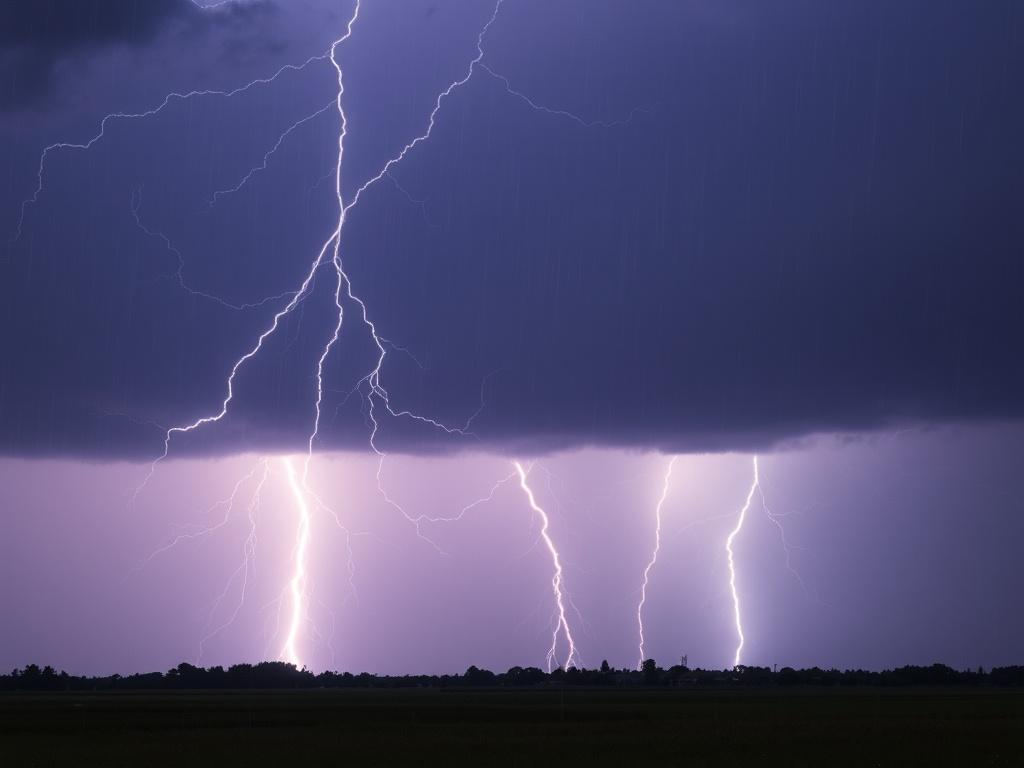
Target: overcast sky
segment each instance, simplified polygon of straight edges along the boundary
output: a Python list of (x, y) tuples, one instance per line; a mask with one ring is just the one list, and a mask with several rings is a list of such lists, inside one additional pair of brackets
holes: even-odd
[[(382, 335), (413, 353), (389, 355), (383, 372), (398, 405), (459, 424), (486, 402), (473, 428), (483, 446), (627, 444), (673, 449), (743, 448), (814, 432), (1019, 417), (1024, 393), (1022, 268), (1024, 79), (1019, 4), (742, 2), (548, 3), (509, 0), (485, 37), (483, 67), (443, 103), (434, 133), (354, 208), (343, 235), (342, 258)], [(107, 412), (167, 425), (189, 422), (221, 402), (226, 374), (287, 298), (242, 312), (181, 290), (176, 270), (189, 288), (239, 306), (295, 289), (337, 219), (331, 173), (339, 127), (334, 69), (323, 59), (231, 99), (210, 96), (174, 101), (154, 119), (108, 121), (106, 136), (87, 151), (61, 148), (47, 155), (43, 188), (3, 262), (5, 364), (0, 389), (0, 433), (7, 453), (149, 456), (161, 434)], [(203, 12), (187, 1), (48, 2), (5, 5), (2, 133), (6, 154), (0, 225), (14, 237), (23, 199), (34, 195), (38, 152), (51, 141), (86, 142), (106, 112), (141, 112), (160, 104), (166, 91), (233, 87), (322, 53), (343, 27), (347, 10), (332, 2), (243, 3)], [(423, 129), (437, 92), (464, 74), (491, 2), (368, 2), (351, 39), (341, 50), (350, 127), (342, 186), (346, 198)], [(239, 378), (236, 407), (228, 420), (181, 449), (217, 451), (301, 445), (312, 406), (311, 367), (331, 330), (330, 280), (325, 278)], [(373, 360), (365, 329), (355, 321), (329, 361), (327, 405), (333, 413)], [(350, 398), (322, 434), (323, 443), (356, 447), (366, 440), (358, 398)], [(407, 420), (392, 420), (381, 435), (391, 446), (430, 450), (438, 435)], [(241, 191), (229, 194), (292, 124), (320, 112), (293, 131)], [(539, 104), (602, 126), (534, 110), (505, 85)]]
[[(787, 514), (792, 525), (813, 584), (747, 582), (764, 639), (756, 660), (876, 665), (943, 658), (967, 664), (1004, 662), (1022, 643), (1022, 622), (997, 608), (1017, 601), (1024, 572), (1004, 547), (1020, 538), (1024, 356), (1024, 9), (1018, 2), (666, 0), (504, 0), (482, 40), (483, 57), (471, 68), (479, 34), (496, 10), (493, 0), (364, 0), (352, 36), (337, 48), (347, 126), (340, 189), (346, 202), (427, 126), (440, 93), (472, 74), (440, 101), (431, 135), (367, 189), (345, 219), (338, 255), (387, 352), (380, 374), (393, 408), (469, 429), (461, 435), (376, 407), (376, 446), (392, 455), (389, 492), (459, 508), (508, 472), (511, 456), (563, 464), (577, 475), (563, 524), (617, 531), (643, 520), (617, 555), (591, 559), (602, 534), (581, 532), (568, 560), (581, 595), (577, 620), (593, 623), (591, 646), (630, 664), (628, 610), (649, 545), (652, 505), (666, 456), (682, 453), (716, 489), (676, 500), (687, 515), (736, 513), (749, 487), (749, 455), (766, 454)], [(0, 7), (0, 445), (8, 546), (45, 569), (58, 567), (45, 541), (88, 542), (89, 557), (132, 565), (172, 527), (195, 519), (263, 457), (303, 453), (313, 426), (317, 363), (337, 321), (331, 265), (316, 270), (308, 292), (238, 372), (225, 418), (174, 439), (131, 519), (147, 529), (123, 535), (129, 497), (164, 450), (165, 430), (219, 412), (232, 368), (285, 307), (338, 222), (335, 175), (340, 127), (337, 73), (325, 53), (344, 32), (353, 4), (331, 0), (242, 0), (207, 9), (187, 0), (15, 0)], [(322, 493), (333, 498), (343, 478), (360, 489), (347, 514), (374, 509), (383, 528), (395, 511), (377, 499), (367, 380), (378, 354), (356, 298), (345, 298), (342, 334), (325, 361), (318, 452)], [(732, 656), (720, 557), (733, 517), (721, 518), (666, 579), (699, 603), (653, 602), (668, 657), (698, 647), (703, 664), (724, 666)], [(456, 666), (465, 654), (425, 648), (420, 655), (379, 654), (384, 615), (426, 619), (402, 601), (358, 622), (366, 631), (341, 662), (391, 670)], [(6, 624), (0, 662), (21, 663), (64, 629), (51, 621)], [(102, 591), (122, 633), (141, 619), (122, 585), (145, 583), (122, 571), (73, 581)], [(9, 558), (0, 602), (81, 600), (70, 584), (34, 580), (27, 591)], [(544, 558), (520, 562), (540, 587), (504, 582), (496, 594), (525, 601), (549, 621)], [(177, 604), (213, 599), (224, 587), (223, 572), (177, 582), (171, 557), (156, 594), (190, 583)], [(136, 634), (129, 666), (171, 662), (185, 641), (153, 645)], [(769, 519), (746, 562), (777, 569), (781, 542)], [(59, 647), (80, 668), (117, 665), (109, 637), (90, 649)], [(322, 551), (320, 583), (342, 614), (347, 573)], [(398, 537), (418, 553), (397, 571), (428, 588), (435, 550), (419, 547)], [(536, 629), (488, 657), (496, 664), (530, 661)], [(919, 615), (881, 597), (896, 582), (922, 596)], [(472, 526), (460, 534), (483, 562), (496, 551), (498, 527), (470, 545)], [(260, 655), (230, 631), (219, 658)], [(277, 463), (274, 507), (289, 515), (287, 485)], [(702, 637), (682, 636), (683, 617), (708, 614)], [(502, 520), (530, 512), (513, 487)], [(241, 532), (209, 550), (223, 567)], [(618, 465), (629, 492), (601, 490)], [(850, 628), (897, 622), (869, 640)], [(255, 601), (273, 599), (273, 569)], [(430, 589), (452, 591), (457, 568)], [(310, 639), (310, 662), (332, 663)], [(758, 613), (778, 609), (785, 631)], [(702, 577), (715, 588), (685, 592)]]

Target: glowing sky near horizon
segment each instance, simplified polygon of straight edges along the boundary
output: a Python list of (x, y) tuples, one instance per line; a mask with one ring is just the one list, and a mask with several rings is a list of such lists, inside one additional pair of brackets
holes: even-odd
[[(871, 667), (942, 660), (960, 667), (1014, 662), (1024, 631), (1018, 612), (1010, 610), (1022, 585), (1016, 566), (1021, 517), (1006, 526), (1002, 506), (1021, 503), (1002, 489), (1017, 472), (1024, 431), (982, 429), (880, 436), (849, 442), (830, 439), (761, 458), (762, 481), (775, 513), (782, 513), (809, 596), (787, 571), (776, 528), (753, 505), (736, 549), (746, 633), (745, 663)], [(213, 501), (229, 496), (234, 481), (258, 465), (257, 455), (169, 462), (147, 491), (146, 511), (128, 512), (125, 502), (145, 465), (2, 460), (0, 504), (8, 512), (5, 536), (0, 537), (0, 608), (4, 616), (0, 664), (15, 666), (37, 659), (86, 673), (170, 667), (182, 660), (218, 665), (276, 657), (288, 623), (276, 602), (291, 573), (296, 520), (284, 469), (274, 461), (259, 510), (259, 536), (245, 604), (234, 623), (198, 650), (212, 605), (242, 557), (249, 522), (243, 507), (223, 529), (142, 561), (185, 529), (220, 519), (220, 512), (203, 515)], [(540, 539), (538, 523), (514, 481), (458, 521), (426, 528), (449, 554), (441, 555), (376, 494), (373, 456), (329, 453), (313, 460), (312, 480), (352, 527), (355, 569), (350, 588), (344, 539), (327, 515), (312, 515), (310, 619), (330, 644), (305, 631), (301, 653), (311, 668), (401, 673), (460, 671), (471, 664), (500, 670), (515, 665), (543, 666), (553, 627), (550, 559)], [(593, 449), (539, 457), (530, 478), (562, 555), (578, 651), (589, 663), (636, 664), (636, 606), (666, 464), (663, 455)], [(645, 605), (647, 654), (666, 664), (687, 653), (692, 666), (731, 666), (735, 639), (723, 542), (751, 485), (748, 455), (680, 456), (663, 510), (662, 546)], [(473, 454), (431, 458), (393, 457), (384, 465), (391, 492), (410, 509), (439, 517), (452, 516), (509, 472), (507, 457)], [(234, 609), (232, 591), (215, 622)]]

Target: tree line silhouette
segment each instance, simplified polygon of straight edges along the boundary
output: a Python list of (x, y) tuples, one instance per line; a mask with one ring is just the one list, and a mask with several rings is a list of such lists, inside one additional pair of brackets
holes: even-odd
[(89, 677), (72, 675), (33, 664), (0, 677), (0, 691), (65, 691), (363, 688), (425, 688), (468, 687), (519, 688), (550, 686), (635, 687), (717, 687), (870, 686), (882, 687), (913, 686), (1024, 686), (1024, 665), (960, 671), (945, 665), (908, 666), (882, 671), (822, 669), (817, 667), (803, 669), (738, 666), (730, 670), (691, 669), (680, 664), (663, 670), (651, 658), (643, 663), (641, 670), (611, 668), (605, 660), (598, 669), (560, 668), (549, 673), (535, 667), (513, 667), (499, 674), (472, 665), (461, 675), (388, 675), (327, 671), (316, 674), (288, 663), (278, 661), (204, 668), (185, 663), (164, 672)]

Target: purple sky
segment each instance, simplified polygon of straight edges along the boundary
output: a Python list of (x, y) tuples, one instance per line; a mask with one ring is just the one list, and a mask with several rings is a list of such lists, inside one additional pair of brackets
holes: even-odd
[[(770, 508), (783, 525), (800, 582), (788, 571), (778, 531), (755, 502), (735, 543), (738, 590), (747, 642), (742, 659), (747, 663), (876, 667), (941, 660), (961, 667), (1013, 663), (1024, 639), (1024, 622), (1015, 607), (1024, 584), (1018, 558), (1024, 520), (1014, 484), (1019, 476), (1024, 434), (1020, 428), (989, 427), (819, 440), (760, 458), (763, 487)], [(0, 504), (7, 512), (5, 535), (0, 540), (1, 665), (11, 667), (35, 660), (93, 673), (169, 667), (182, 659), (196, 661), (204, 633), (226, 622), (241, 602), (240, 582), (233, 583), (216, 610), (215, 601), (242, 560), (251, 494), (262, 472), (261, 456), (248, 455), (209, 461), (168, 461), (131, 509), (129, 496), (148, 468), (143, 464), (5, 460), (1, 465)], [(514, 480), (456, 522), (422, 525), (421, 531), (446, 553), (417, 538), (415, 528), (376, 494), (374, 461), (361, 454), (330, 454), (314, 460), (311, 485), (352, 531), (352, 584), (345, 538), (331, 516), (319, 510), (312, 519), (310, 618), (300, 626), (298, 649), (309, 667), (397, 673), (458, 671), (467, 666), (543, 665), (554, 621), (551, 560), (539, 538), (539, 523)], [(633, 665), (637, 656), (636, 611), (642, 572), (653, 545), (654, 515), (667, 457), (599, 449), (538, 457), (530, 478), (539, 503), (551, 515), (550, 533), (562, 556), (571, 630), (585, 664)], [(736, 644), (724, 544), (752, 481), (750, 456), (681, 455), (663, 509), (662, 547), (651, 577), (645, 613), (648, 654), (667, 664), (686, 652), (694, 666), (728, 667)], [(290, 604), (275, 603), (291, 576), (298, 517), (280, 458), (271, 457), (257, 517), (255, 557), (237, 618), (205, 644), (204, 664), (276, 658), (282, 651)], [(412, 516), (452, 517), (512, 471), (505, 456), (464, 455), (434, 458), (390, 457), (382, 474), (388, 493)], [(177, 535), (222, 522), (228, 509), (205, 511), (257, 467), (223, 527), (145, 560)]]
[[(426, 673), (544, 662), (555, 628), (556, 660), (566, 660), (569, 633), (584, 664), (636, 664), (638, 602), (667, 461), (678, 455), (663, 507), (662, 545), (643, 608), (648, 656), (716, 668), (733, 663), (740, 605), (744, 663), (876, 667), (940, 661), (962, 666), (1020, 663), (1024, 442), (1024, 7), (1018, 1), (566, 0), (237, 0), (206, 9), (190, 0), (6, 0), (0, 8), (0, 667), (45, 662), (79, 672), (116, 672), (283, 657), (317, 668)], [(760, 455), (761, 487), (733, 541), (733, 575), (725, 546), (751, 488), (754, 455)], [(513, 458), (522, 461), (548, 528), (513, 477)]]

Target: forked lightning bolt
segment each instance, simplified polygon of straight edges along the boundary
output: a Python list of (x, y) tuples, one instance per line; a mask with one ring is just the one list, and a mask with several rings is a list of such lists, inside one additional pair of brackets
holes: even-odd
[[(222, 420), (226, 416), (234, 394), (235, 379), (241, 367), (259, 353), (265, 340), (277, 330), (281, 321), (307, 296), (316, 273), (325, 262), (328, 252), (335, 277), (333, 299), (337, 313), (333, 331), (318, 359), (316, 371), (316, 395), (313, 425), (307, 441), (307, 451), (301, 477), (293, 488), (296, 504), (300, 504), (300, 540), (306, 542), (296, 549), (296, 570), (304, 575), (307, 569), (308, 542), (301, 538), (302, 532), (308, 530), (309, 466), (320, 427), (324, 389), (323, 376), (324, 366), (340, 334), (344, 318), (344, 298), (358, 305), (364, 326), (368, 329), (378, 352), (374, 367), (359, 383), (368, 385), (366, 396), (371, 424), (370, 445), (379, 458), (377, 477), (379, 490), (384, 498), (410, 519), (403, 509), (388, 497), (382, 485), (381, 472), (385, 454), (377, 447), (376, 438), (379, 428), (374, 405), (378, 400), (393, 417), (404, 416), (451, 433), (464, 434), (466, 429), (449, 427), (436, 420), (404, 410), (396, 410), (392, 407), (389, 393), (381, 383), (381, 374), (388, 348), (378, 333), (365, 304), (355, 293), (341, 260), (341, 239), (347, 216), (368, 188), (381, 179), (415, 147), (430, 137), (443, 101), (454, 90), (468, 81), (483, 55), (483, 38), (495, 20), (503, 0), (497, 0), (492, 14), (477, 37), (476, 54), (464, 76), (450, 84), (437, 98), (429, 117), (427, 130), (412, 140), (373, 177), (358, 188), (351, 201), (346, 204), (342, 194), (342, 173), (348, 122), (343, 102), (344, 90), (343, 70), (337, 59), (337, 48), (349, 38), (360, 13), (361, 2), (357, 1), (344, 34), (332, 44), (328, 57), (337, 74), (338, 92), (335, 100), (340, 121), (335, 179), (335, 190), (338, 206), (338, 219), (334, 229), (324, 242), (300, 286), (286, 306), (274, 315), (269, 327), (258, 337), (256, 343), (234, 363), (227, 379), (227, 392), (217, 412), (197, 419), (190, 424), (172, 427), (166, 431), (163, 452), (153, 463), (147, 476), (133, 498), (145, 487), (155, 470), (157, 464), (168, 456), (173, 437)], [(292, 599), (293, 603), (292, 622), (282, 656), (298, 665), (296, 638), (303, 614), (296, 606), (305, 601), (305, 576), (301, 581), (293, 577)]]
[[(264, 156), (261, 164), (251, 169), (234, 187), (214, 191), (210, 204), (240, 189), (262, 170), (292, 132), (335, 106), (340, 123), (334, 176), (338, 219), (311, 262), (300, 284), (293, 290), (249, 304), (235, 304), (189, 287), (182, 274), (184, 258), (165, 235), (145, 227), (139, 215), (141, 196), (132, 198), (132, 214), (139, 228), (148, 236), (160, 239), (178, 261), (177, 280), (182, 289), (235, 310), (255, 308), (277, 299), (288, 302), (275, 312), (255, 341), (230, 367), (225, 380), (225, 393), (217, 410), (181, 425), (171, 426), (164, 431), (163, 449), (132, 496), (133, 505), (154, 474), (158, 464), (169, 456), (173, 438), (222, 421), (229, 412), (240, 370), (262, 350), (265, 341), (278, 330), (283, 320), (310, 295), (319, 269), (329, 265), (333, 274), (333, 301), (337, 318), (317, 360), (314, 413), (301, 472), (290, 458), (283, 459), (298, 520), (294, 571), (288, 590), (291, 600), (291, 618), (281, 656), (300, 666), (299, 636), (308, 611), (309, 594), (308, 559), (312, 519), (310, 499), (322, 510), (330, 511), (348, 538), (349, 534), (336, 513), (326, 507), (309, 486), (309, 469), (320, 430), (324, 393), (324, 368), (342, 330), (346, 305), (354, 305), (377, 350), (372, 367), (355, 386), (366, 404), (370, 447), (378, 457), (377, 486), (382, 497), (418, 528), (423, 516), (413, 517), (387, 495), (382, 477), (385, 454), (378, 446), (378, 407), (394, 418), (406, 418), (450, 435), (466, 435), (480, 408), (460, 426), (450, 426), (433, 418), (393, 405), (390, 392), (383, 384), (382, 375), (388, 349), (395, 347), (380, 335), (364, 301), (356, 293), (343, 265), (341, 248), (346, 219), (368, 189), (386, 177), (404, 192), (391, 173), (413, 149), (430, 138), (445, 99), (470, 80), (479, 67), (505, 84), (506, 91), (538, 111), (566, 117), (584, 126), (615, 126), (630, 121), (637, 109), (623, 122), (586, 121), (570, 112), (543, 107), (511, 87), (507, 79), (482, 64), (485, 38), (505, 0), (495, 0), (492, 12), (476, 38), (475, 54), (462, 75), (437, 94), (424, 131), (407, 143), (345, 201), (342, 190), (342, 174), (348, 119), (343, 102), (345, 78), (337, 57), (339, 47), (350, 38), (360, 14), (362, 0), (356, 0), (343, 35), (334, 41), (326, 53), (311, 57), (299, 65), (287, 64), (268, 77), (258, 78), (232, 90), (199, 90), (169, 93), (156, 107), (143, 111), (110, 113), (101, 120), (97, 134), (80, 143), (58, 142), (44, 148), (40, 156), (36, 188), (30, 197), (23, 202), (14, 241), (22, 237), (27, 210), (43, 195), (47, 160), (53, 153), (64, 150), (87, 150), (103, 139), (111, 121), (144, 119), (158, 114), (175, 102), (206, 96), (230, 97), (273, 82), (286, 72), (300, 72), (315, 62), (328, 61), (337, 73), (337, 92), (330, 104), (292, 124)], [(521, 464), (515, 466), (532, 508), (542, 521), (542, 534), (556, 571), (552, 582), (559, 618), (548, 659), (549, 667), (556, 653), (559, 633), (564, 633), (569, 649), (566, 665), (579, 661), (565, 614), (561, 561), (548, 533), (548, 516), (536, 503)], [(245, 583), (256, 535), (251, 531), (245, 550), (245, 560), (239, 573)], [(205, 4), (192, 0), (196, 6), (208, 11), (230, 1)], [(468, 506), (460, 515), (485, 499)], [(217, 627), (204, 641), (223, 628)]]

